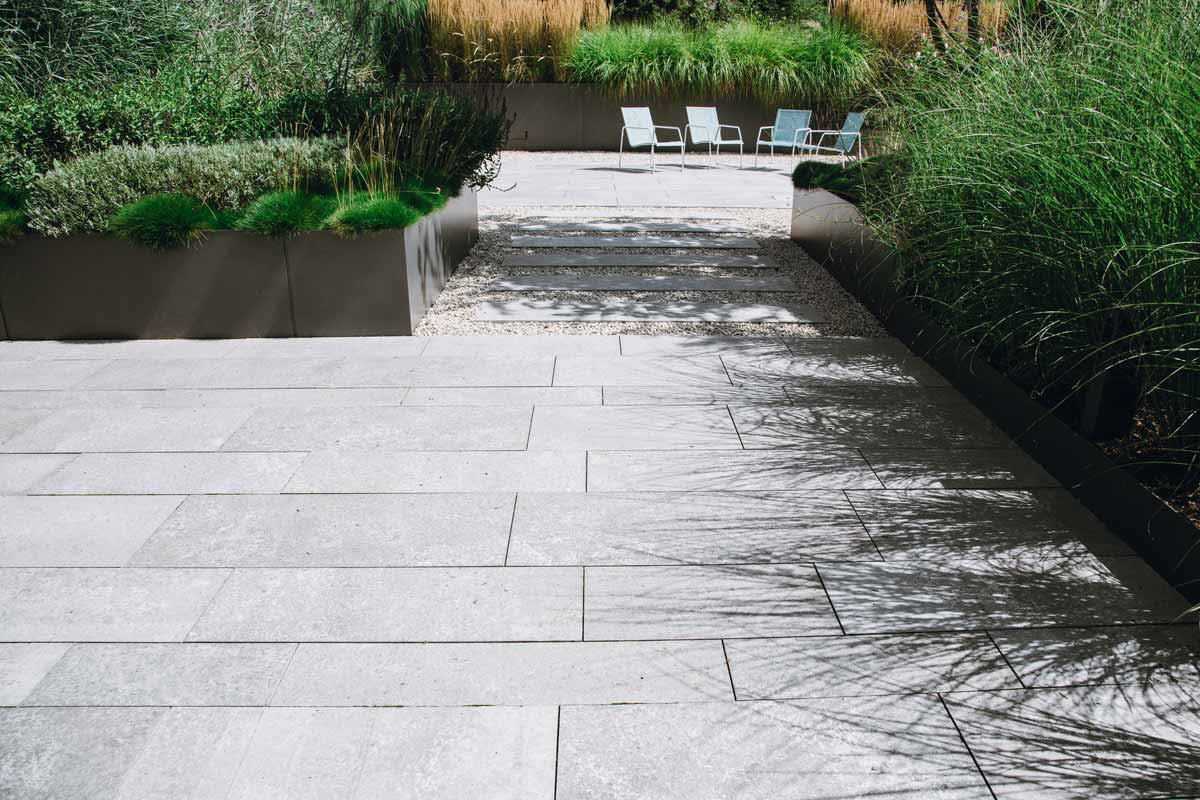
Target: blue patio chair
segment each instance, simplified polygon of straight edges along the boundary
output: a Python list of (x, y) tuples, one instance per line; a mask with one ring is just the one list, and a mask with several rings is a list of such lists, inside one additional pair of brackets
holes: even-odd
[[(755, 154), (755, 166), (757, 166), (759, 151), (763, 145), (769, 145), (771, 155), (774, 155), (775, 147), (791, 147), (793, 156), (800, 145), (808, 141), (809, 128), (812, 112), (808, 110), (778, 109), (775, 124), (771, 126), (765, 126), (759, 129)], [(764, 138), (764, 132), (769, 132), (769, 138)]]
[[(737, 126), (720, 124), (716, 107), (696, 107), (686, 106), (688, 122), (685, 128), (685, 138), (690, 137), (692, 144), (707, 145), (709, 154), (712, 156), (714, 145), (719, 159), (721, 145), (730, 144), (739, 146), (739, 170), (743, 166), (744, 148), (741, 130)], [(726, 130), (736, 131), (736, 138), (727, 138), (724, 132)]]
[[(655, 171), (655, 153), (657, 148), (679, 148), (681, 156), (681, 170), (685, 168), (685, 143), (682, 131), (678, 127), (654, 125), (649, 107), (636, 107), (630, 108), (622, 107), (624, 123), (621, 133), (618, 165), (620, 169), (623, 162), (623, 148), (627, 138), (630, 148), (650, 146), (651, 171)], [(659, 140), (657, 130), (670, 130), (676, 132), (677, 140)]]
[[(816, 143), (806, 142), (800, 146), (802, 152), (818, 155), (838, 155), (844, 164), (848, 159), (853, 150), (858, 158), (862, 158), (861, 137), (861, 129), (866, 115), (861, 112), (849, 112), (840, 130), (812, 130), (809, 134), (818, 134)], [(831, 145), (823, 144), (831, 137), (835, 137)]]

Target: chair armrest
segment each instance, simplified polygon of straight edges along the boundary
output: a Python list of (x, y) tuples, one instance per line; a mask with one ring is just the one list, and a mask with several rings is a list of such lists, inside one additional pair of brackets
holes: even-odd
[(807, 142), (812, 132), (810, 128), (804, 128), (802, 129), (796, 129), (794, 133), (793, 144), (799, 144), (801, 139), (802, 133), (804, 141)]
[[(669, 130), (673, 131), (677, 134), (679, 143), (684, 141), (684, 136), (682, 131), (679, 127), (671, 126), (655, 125), (654, 127), (655, 133), (658, 130)], [(658, 137), (655, 134), (656, 142)]]
[(719, 124), (718, 127), (720, 129), (728, 128), (730, 129), (737, 130), (740, 135), (741, 130), (739, 126), (726, 124)]

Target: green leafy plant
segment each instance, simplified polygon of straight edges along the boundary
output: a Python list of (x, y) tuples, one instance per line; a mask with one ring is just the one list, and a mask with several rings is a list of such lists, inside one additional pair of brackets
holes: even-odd
[(823, 189), (854, 203), (860, 202), (869, 192), (885, 190), (891, 186), (890, 181), (894, 180), (903, 168), (903, 159), (894, 153), (853, 161), (845, 164), (814, 160), (804, 160), (798, 163), (792, 174), (793, 185), (800, 189)]
[(148, 247), (163, 250), (185, 246), (198, 240), (204, 231), (216, 229), (218, 222), (216, 215), (202, 203), (193, 198), (177, 194), (161, 194), (147, 197), (123, 206), (113, 216), (109, 223), (109, 228), (113, 233), (134, 243)]
[(267, 194), (252, 202), (235, 225), (237, 229), (252, 231), (268, 236), (284, 237), (302, 230), (320, 228), (337, 207), (336, 198), (326, 195), (313, 194), (300, 191), (282, 191)]
[(372, 196), (366, 195), (357, 197), (339, 206), (327, 221), (327, 227), (342, 236), (351, 237), (383, 230), (405, 228), (417, 222), (424, 214), (399, 198), (387, 196)]

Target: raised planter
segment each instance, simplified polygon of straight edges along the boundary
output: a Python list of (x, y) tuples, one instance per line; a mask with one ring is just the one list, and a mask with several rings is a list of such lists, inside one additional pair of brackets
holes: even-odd
[(406, 229), (344, 240), (323, 232), (306, 232), (286, 241), (235, 231), (212, 231), (196, 246), (161, 253), (114, 238), (91, 236), (52, 238), (30, 235), (0, 249), (0, 317), (8, 339), (243, 338), (330, 335), (409, 335), (477, 239), (478, 220), (475, 192), (466, 191), (443, 208)]
[(887, 247), (873, 236), (854, 205), (827, 192), (798, 190), (794, 194), (791, 237), (877, 315), (887, 328), (912, 350), (945, 375), (947, 379), (1178, 590), (1192, 601), (1200, 601), (1200, 531), (1092, 444), (941, 327), (897, 290), (895, 264)]

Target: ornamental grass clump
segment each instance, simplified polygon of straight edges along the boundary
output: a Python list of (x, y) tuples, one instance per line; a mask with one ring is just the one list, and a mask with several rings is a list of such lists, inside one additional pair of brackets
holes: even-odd
[(203, 232), (215, 229), (218, 225), (216, 214), (194, 198), (177, 194), (164, 194), (150, 196), (124, 206), (115, 213), (109, 223), (109, 230), (122, 238), (139, 245), (161, 250), (183, 247), (199, 240)]
[(1146, 0), (1128, 5), (1096, 7), (1052, 2), (1050, 31), (1020, 27), (1004, 51), (921, 60), (911, 86), (895, 100), (908, 170), (893, 190), (867, 193), (866, 216), (901, 252), (903, 288), (953, 333), (976, 346), (1029, 390), (1070, 419), (1078, 421), (1084, 395), (1098, 376), (1132, 371), (1140, 388), (1132, 432), (1111, 450), (1147, 473), (1168, 494), (1196, 496), (1200, 475), (1200, 192), (1200, 0)]
[(285, 237), (303, 230), (321, 228), (337, 207), (337, 200), (332, 196), (289, 190), (266, 194), (251, 203), (235, 224), (236, 228), (274, 237)]
[[(917, 52), (930, 34), (925, 3), (920, 0), (837, 0), (832, 6), (831, 17), (858, 32), (876, 45), (894, 54), (905, 55)], [(1009, 17), (1009, 3), (1005, 0), (982, 0), (979, 4), (979, 31), (986, 44), (999, 41)], [(936, 5), (948, 34), (961, 40), (965, 38), (968, 26), (965, 4), (959, 0), (939, 0)]]

